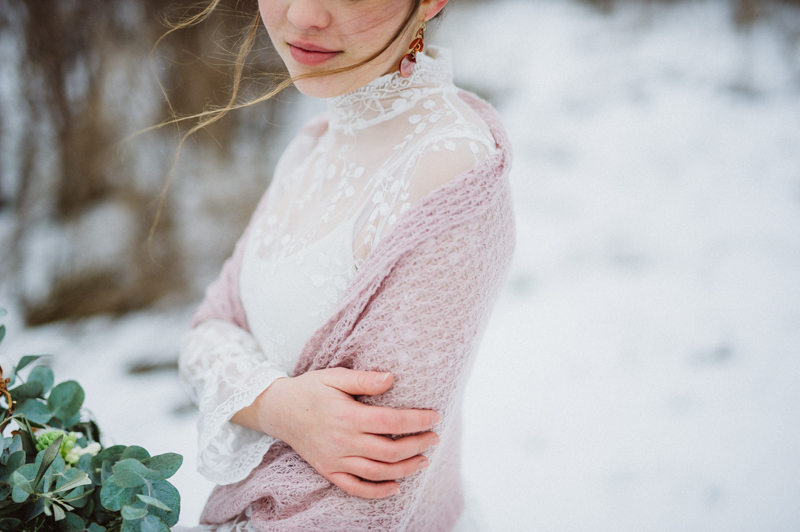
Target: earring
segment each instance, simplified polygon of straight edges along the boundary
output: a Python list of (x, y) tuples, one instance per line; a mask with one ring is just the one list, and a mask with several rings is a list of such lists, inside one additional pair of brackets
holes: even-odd
[(422, 52), (424, 48), (424, 35), (426, 27), (425, 21), (423, 22), (418, 31), (415, 38), (411, 43), (409, 47), (409, 52), (402, 58), (399, 67), (402, 78), (406, 78), (410, 77), (414, 70), (416, 63), (416, 56), (417, 52)]

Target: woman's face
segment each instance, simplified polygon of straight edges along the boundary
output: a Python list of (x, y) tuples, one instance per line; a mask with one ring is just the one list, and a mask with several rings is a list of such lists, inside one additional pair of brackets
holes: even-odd
[[(272, 41), (293, 79), (302, 74), (328, 71), (356, 64), (371, 57), (385, 46), (405, 21), (412, 6), (411, 0), (259, 0), (260, 13)], [(353, 71), (299, 80), (295, 83), (298, 89), (306, 95), (325, 98), (337, 96), (361, 87), (378, 77), (396, 70), (426, 13), (421, 11), (410, 27), (375, 60)]]

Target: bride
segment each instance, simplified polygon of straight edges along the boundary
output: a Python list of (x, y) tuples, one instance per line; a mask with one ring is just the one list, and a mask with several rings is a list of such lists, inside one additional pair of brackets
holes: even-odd
[(328, 113), (307, 123), (280, 159), (272, 182), (217, 280), (211, 284), (180, 346), (180, 377), (200, 408), (198, 471), (218, 485), (207, 503), (198, 530), (235, 530), (448, 531), (468, 528), (460, 482), (460, 409), (471, 361), (509, 263), (515, 239), (508, 184), (509, 144), (495, 113), (484, 101), (453, 86), (449, 51), (425, 46), (425, 25), (442, 10), (448, 0), (259, 0), (259, 16), (297, 88), (306, 95), (327, 99)]

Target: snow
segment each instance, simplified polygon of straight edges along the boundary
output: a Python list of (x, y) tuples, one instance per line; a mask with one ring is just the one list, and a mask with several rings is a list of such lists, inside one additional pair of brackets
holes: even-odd
[[(800, 209), (800, 81), (796, 46), (779, 30), (798, 13), (784, 7), (747, 30), (733, 27), (729, 5), (714, 1), (642, 6), (622, 4), (609, 15), (577, 2), (495, 0), (487, 3), (454, 3), (433, 40), (454, 49), (459, 84), (488, 96), (500, 110), (515, 148), (513, 181), (519, 242), (512, 269), (479, 353), (465, 403), (464, 476), (488, 531), (787, 531), (800, 529)], [(185, 464), (173, 481), (183, 495), (181, 524), (195, 524), (211, 485), (194, 472), (195, 420), (173, 370), (137, 375), (125, 371), (134, 362), (172, 362), (191, 309), (182, 307), (24, 330), (12, 308), (1, 356), (53, 351), (57, 379), (79, 378), (87, 390), (87, 404), (113, 442), (143, 445), (154, 453), (173, 451), (185, 455)]]

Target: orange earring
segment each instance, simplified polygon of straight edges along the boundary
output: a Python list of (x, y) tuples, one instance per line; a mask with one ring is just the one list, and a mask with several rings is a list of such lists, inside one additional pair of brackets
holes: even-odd
[(425, 21), (423, 22), (418, 31), (415, 38), (411, 43), (409, 47), (409, 52), (402, 59), (399, 66), (401, 77), (406, 78), (410, 77), (414, 70), (416, 63), (416, 53), (424, 51), (424, 35), (426, 27)]

